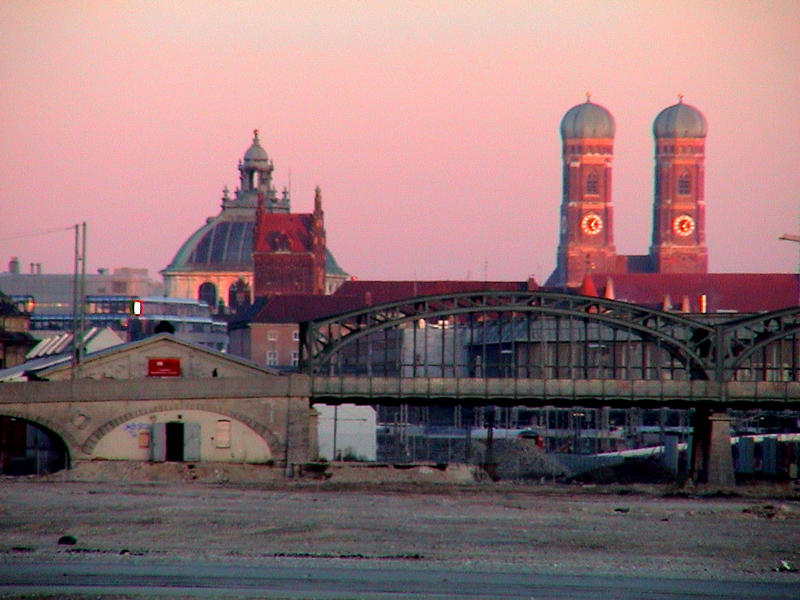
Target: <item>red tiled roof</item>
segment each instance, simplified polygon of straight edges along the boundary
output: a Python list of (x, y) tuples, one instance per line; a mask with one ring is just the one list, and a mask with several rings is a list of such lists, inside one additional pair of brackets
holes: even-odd
[[(597, 291), (605, 294), (610, 283), (614, 299), (662, 309), (666, 297), (674, 310), (680, 310), (687, 301), (691, 312), (699, 312), (701, 295), (706, 295), (707, 312), (732, 311), (748, 313), (780, 309), (800, 304), (800, 275), (792, 274), (638, 274), (593, 274), (591, 282)], [(331, 316), (366, 307), (400, 300), (411, 297), (485, 291), (523, 291), (527, 289), (527, 282), (429, 281), (383, 281), (351, 280), (345, 282), (333, 296), (303, 294), (281, 295), (258, 299), (253, 311), (243, 320), (261, 323), (296, 323)]]
[(800, 274), (760, 274), (738, 273), (696, 274), (593, 274), (592, 278), (598, 290), (604, 289), (608, 281), (612, 282), (615, 299), (662, 309), (666, 297), (674, 309), (679, 311), (687, 298), (691, 312), (698, 312), (700, 308), (700, 297), (705, 294), (708, 312), (733, 311), (748, 313), (775, 310), (800, 304)]
[(527, 282), (428, 281), (369, 281), (351, 280), (344, 283), (334, 295), (287, 294), (261, 298), (257, 302), (258, 306), (241, 320), (262, 323), (294, 323), (327, 317), (371, 306), (418, 296), (439, 295), (463, 292), (492, 291), (521, 291), (527, 289)]
[(278, 251), (311, 252), (311, 238), (310, 234), (312, 219), (312, 214), (286, 213), (265, 213), (262, 218), (261, 224), (258, 230), (259, 237), (254, 241), (254, 248), (256, 252), (274, 252)]
[(360, 308), (364, 306), (363, 299), (350, 296), (330, 296), (306, 294), (283, 294), (265, 298), (259, 299), (263, 304), (252, 317), (251, 321), (258, 323), (295, 323), (327, 317), (343, 313)]
[(527, 282), (429, 281), (368, 281), (353, 280), (345, 282), (332, 296), (302, 294), (292, 295), (278, 295), (260, 300), (263, 304), (252, 317), (252, 322), (267, 323), (285, 323), (306, 321), (335, 315), (369, 306), (391, 302), (412, 297), (478, 291), (520, 291), (526, 289)]
[(234, 325), (250, 322), (263, 323), (296, 323), (335, 315), (379, 304), (391, 302), (417, 296), (440, 295), (462, 292), (483, 291), (521, 291), (527, 289), (527, 282), (426, 281), (419, 282), (401, 281), (364, 281), (352, 280), (344, 283), (335, 294), (330, 296), (306, 294), (284, 294), (258, 298), (252, 307), (233, 321)]
[(386, 281), (348, 280), (337, 291), (335, 295), (352, 296), (364, 299), (366, 305), (376, 305), (419, 296), (442, 295), (464, 292), (503, 291), (527, 291), (527, 282), (493, 282), (471, 281)]

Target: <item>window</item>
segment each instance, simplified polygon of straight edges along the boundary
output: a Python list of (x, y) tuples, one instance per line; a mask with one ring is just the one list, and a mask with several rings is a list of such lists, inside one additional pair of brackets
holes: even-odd
[(201, 302), (205, 302), (213, 310), (215, 310), (217, 306), (217, 292), (216, 287), (213, 283), (205, 282), (199, 287), (198, 294), (198, 298)]
[(277, 366), (278, 362), (278, 351), (268, 351), (266, 361), (267, 366)]
[(688, 172), (684, 172), (679, 176), (678, 183), (678, 195), (691, 195), (691, 180), (690, 176)]
[(231, 421), (226, 419), (217, 420), (215, 440), (216, 448), (230, 448), (231, 444)]
[(267, 337), (268, 341), (277, 341), (278, 337), (278, 335), (277, 331), (273, 330), (269, 330), (267, 334)]
[(299, 352), (297, 351), (293, 351), (291, 357), (291, 363), (292, 367), (298, 367), (299, 363)]
[(298, 330), (294, 330), (292, 334), (292, 337), (293, 341), (299, 341), (300, 339)]
[(138, 435), (138, 448), (150, 448), (151, 442), (151, 434), (149, 429), (144, 430), (139, 430)]
[(591, 172), (587, 177), (586, 182), (586, 193), (595, 195), (599, 193), (599, 186), (598, 177), (595, 172)]

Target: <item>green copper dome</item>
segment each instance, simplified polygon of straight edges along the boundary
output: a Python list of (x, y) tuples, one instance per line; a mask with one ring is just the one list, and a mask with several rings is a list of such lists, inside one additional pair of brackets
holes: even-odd
[[(253, 267), (252, 249), (255, 214), (250, 218), (244, 218), (240, 215), (235, 218), (229, 218), (224, 213), (219, 217), (210, 219), (208, 223), (193, 234), (180, 248), (166, 270), (170, 272), (187, 271), (241, 270), (252, 271)], [(330, 275), (348, 276), (347, 272), (342, 269), (329, 249), (326, 249), (326, 273)]]
[(253, 227), (255, 214), (231, 218), (230, 211), (224, 211), (221, 215), (212, 219), (192, 235), (181, 247), (168, 267), (167, 271), (218, 270), (252, 270)]
[(601, 106), (592, 102), (587, 98), (586, 102), (572, 107), (564, 116), (561, 122), (560, 128), (562, 139), (577, 138), (613, 138), (615, 131), (615, 125), (614, 118), (608, 110)]
[(703, 114), (693, 106), (686, 104), (681, 101), (661, 111), (656, 118), (653, 125), (654, 136), (658, 138), (705, 138), (707, 133), (707, 122)]

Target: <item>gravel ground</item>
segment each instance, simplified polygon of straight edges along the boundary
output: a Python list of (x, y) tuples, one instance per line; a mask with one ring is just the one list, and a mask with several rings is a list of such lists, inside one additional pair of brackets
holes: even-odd
[[(481, 567), (523, 568), (535, 572), (584, 573), (738, 579), (800, 583), (800, 573), (775, 570), (784, 560), (792, 567), (800, 567), (800, 501), (795, 494), (767, 497), (760, 491), (736, 490), (736, 496), (669, 495), (664, 487), (513, 486), (484, 483), (454, 483), (433, 470), (404, 474), (404, 479), (375, 481), (374, 470), (369, 476), (336, 472), (329, 480), (286, 481), (277, 476), (252, 478), (218, 469), (199, 472), (185, 467), (162, 466), (162, 471), (114, 481), (103, 480), (96, 471), (38, 478), (0, 478), (0, 560), (107, 560), (110, 556), (157, 559), (255, 562), (276, 557), (319, 560), (413, 561), (422, 568), (429, 564), (474, 564)], [(73, 536), (75, 544), (58, 544), (61, 536)]]

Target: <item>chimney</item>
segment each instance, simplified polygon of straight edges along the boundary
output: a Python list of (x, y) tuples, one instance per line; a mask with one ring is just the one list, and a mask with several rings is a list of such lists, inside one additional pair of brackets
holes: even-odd
[(8, 267), (9, 272), (13, 274), (20, 274), (20, 265), (18, 257), (13, 256), (9, 262)]

